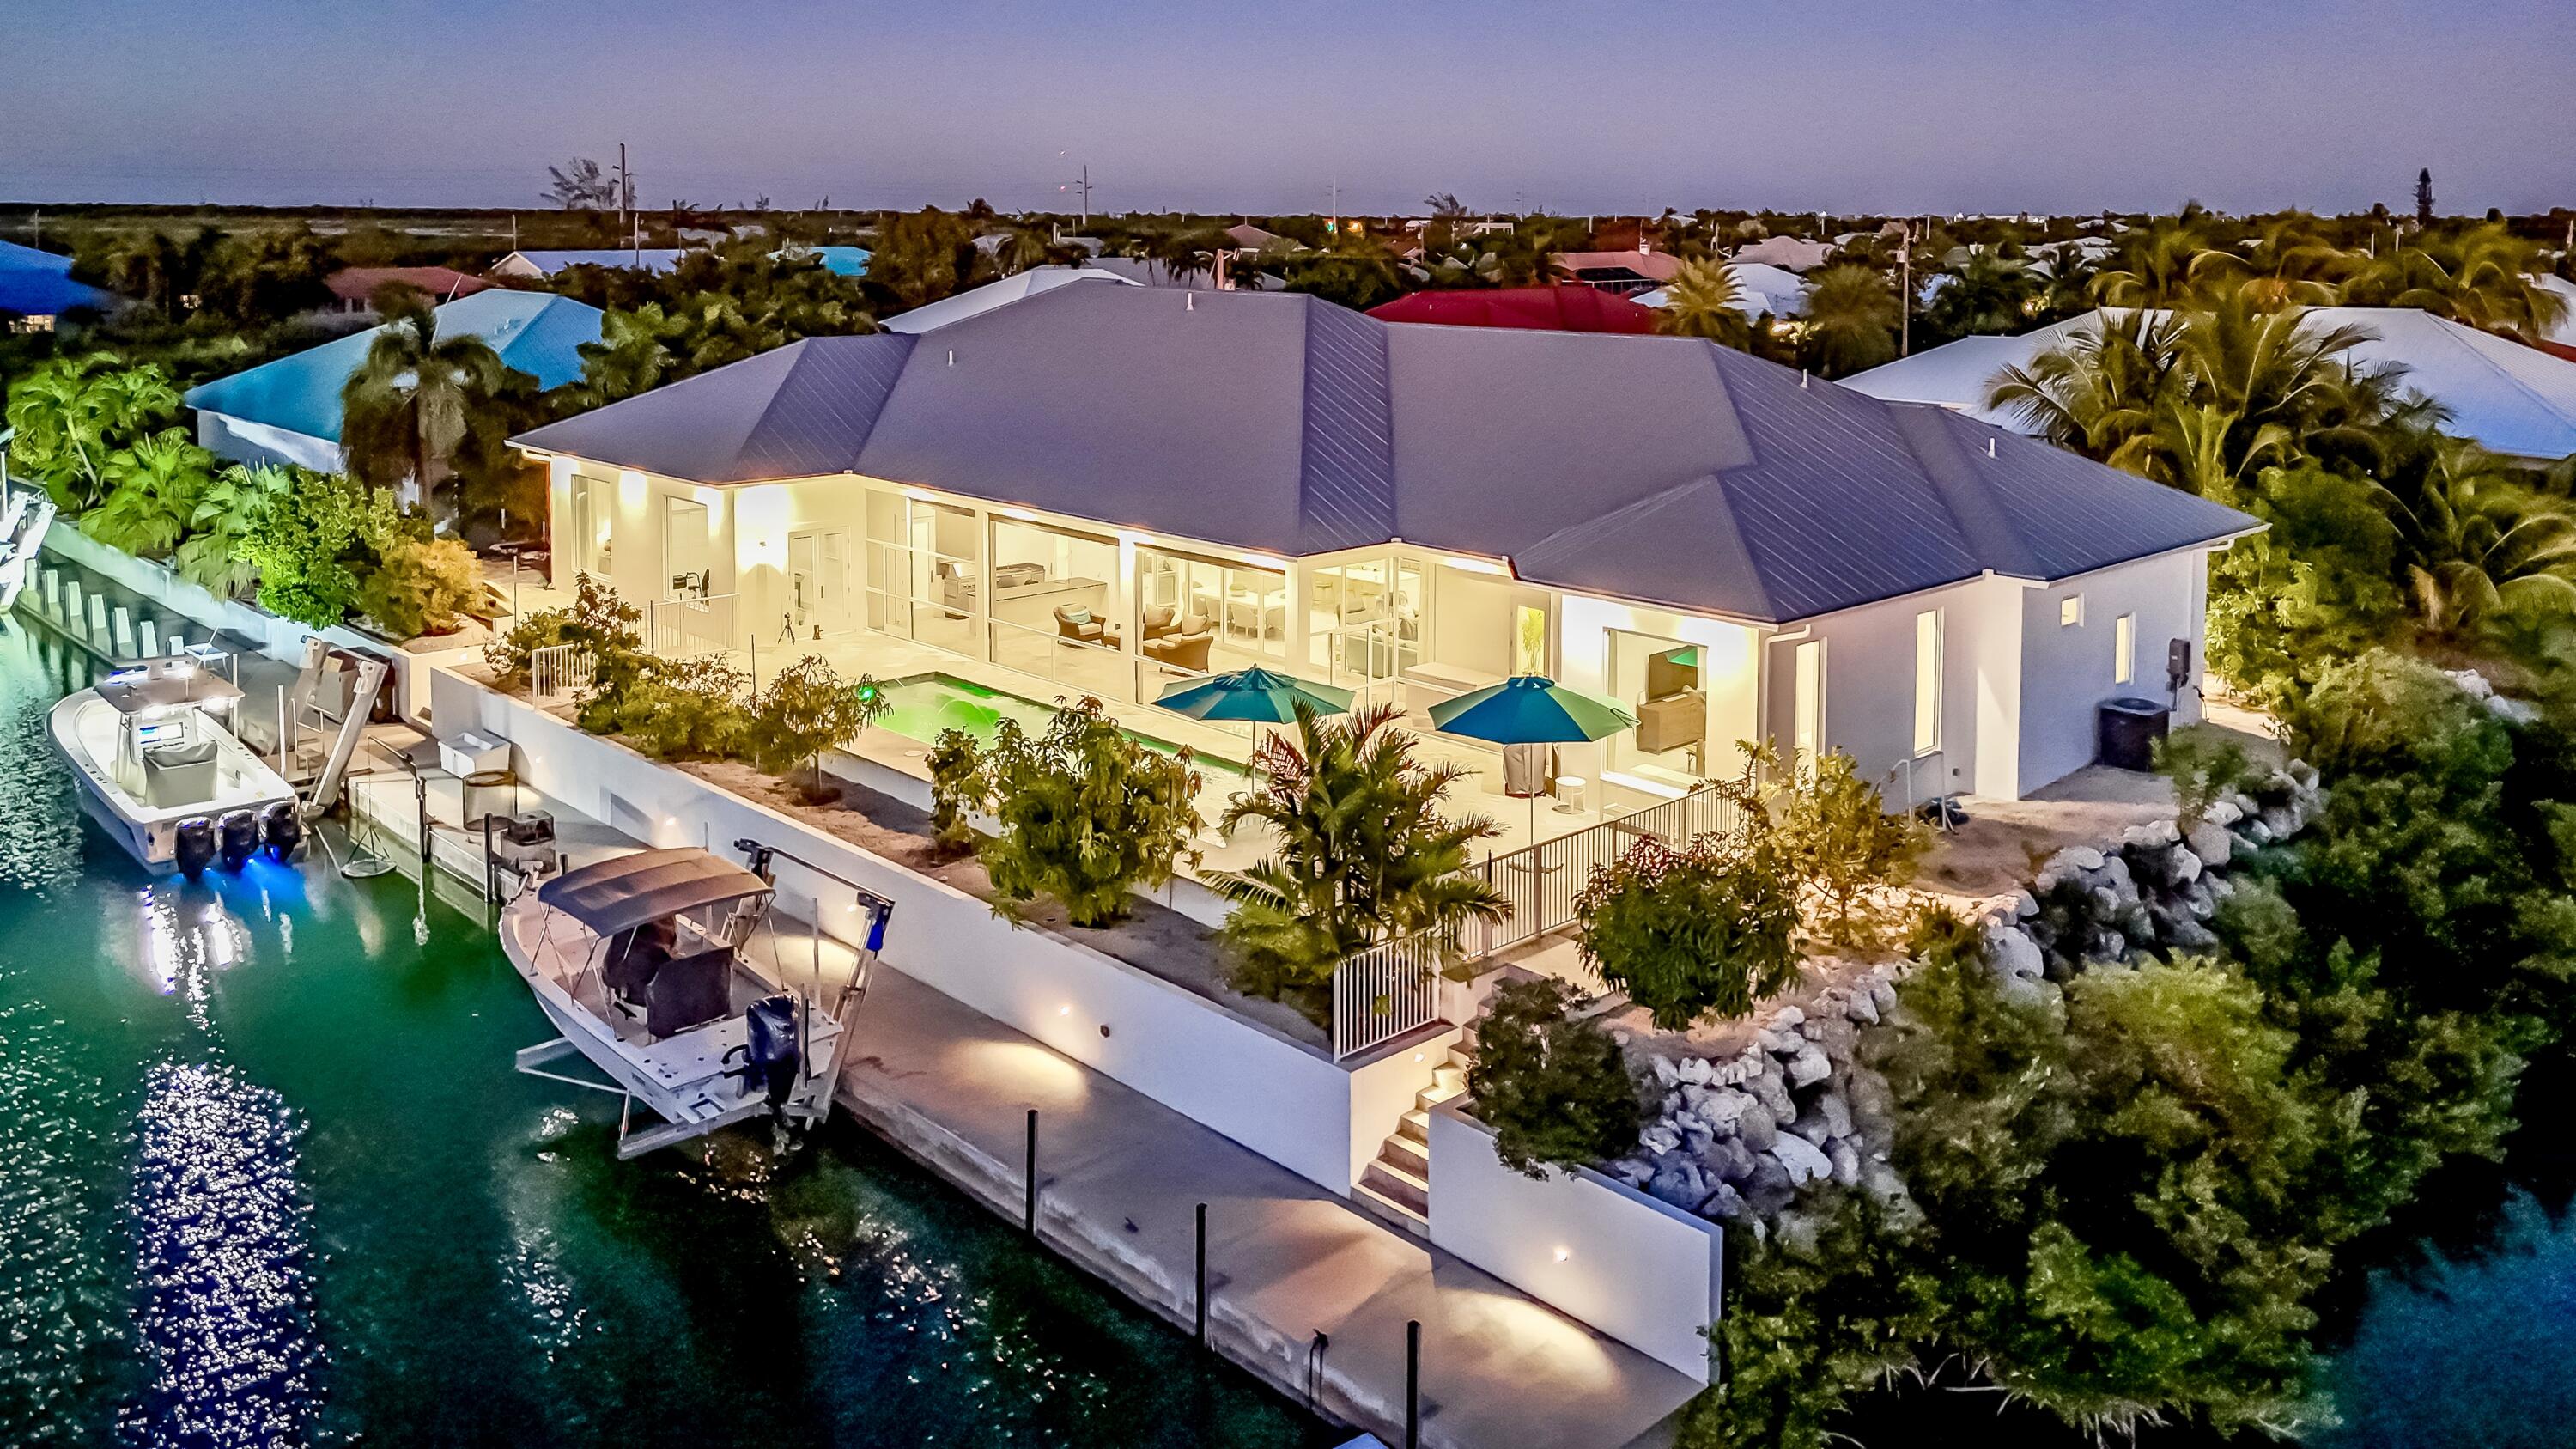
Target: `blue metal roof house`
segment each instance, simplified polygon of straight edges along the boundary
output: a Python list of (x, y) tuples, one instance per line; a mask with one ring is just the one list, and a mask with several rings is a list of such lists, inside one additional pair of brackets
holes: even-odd
[(1848, 752), (1898, 800), (1964, 792), (2017, 798), (2092, 761), (2099, 703), (2144, 694), (2195, 717), (2208, 555), (2261, 526), (2251, 517), (1937, 408), (1888, 403), (1697, 339), (1390, 324), (1306, 296), (1102, 285), (1039, 292), (921, 334), (810, 339), (524, 435), (519, 445), (552, 461), (557, 558), (607, 576), (628, 598), (665, 598), (673, 558), (732, 593), (743, 632), (896, 640), (911, 673), (927, 644), (979, 679), (1047, 699), (1069, 687), (1142, 704), (1172, 678), (1257, 664), (1395, 700), (1410, 712), (1510, 675), (1537, 673), (1620, 700), (1640, 723), (1559, 765), (1618, 803), (1651, 801), (1736, 770), (1741, 739)]
[(50, 331), (59, 317), (80, 308), (105, 313), (121, 305), (121, 300), (112, 293), (70, 279), (71, 257), (0, 240), (0, 325)]
[[(340, 470), (341, 390), (362, 365), (379, 328), (372, 328), (189, 390), (183, 401), (197, 412), (198, 441), (221, 457), (243, 461), (279, 461), (324, 471)], [(580, 345), (601, 340), (601, 312), (583, 303), (551, 294), (494, 289), (434, 308), (438, 336), (469, 334), (482, 337), (511, 369), (531, 375), (541, 387), (552, 387), (581, 377)]]

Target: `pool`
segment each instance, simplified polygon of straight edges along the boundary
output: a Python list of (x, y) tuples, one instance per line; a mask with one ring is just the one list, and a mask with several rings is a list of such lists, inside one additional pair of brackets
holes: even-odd
[(0, 1284), (0, 1444), (755, 1446), (882, 1445), (1236, 1446), (1319, 1449), (1344, 1437), (1071, 1268), (845, 1120), (784, 1160), (751, 1133), (617, 1162), (615, 1100), (514, 1073), (510, 1054), (552, 1034), (479, 914), (455, 910), (402, 875), (345, 881), (322, 858), (302, 868), (264, 863), (196, 885), (151, 879), (87, 827), (43, 732), (43, 708), (90, 678), (86, 658), (0, 614)]
[[(984, 745), (993, 742), (1003, 718), (1014, 719), (1030, 734), (1041, 733), (1056, 712), (1055, 706), (946, 674), (931, 674), (900, 679), (881, 687), (890, 707), (877, 726), (928, 744), (949, 728), (962, 729)], [(1240, 780), (1249, 778), (1242, 765), (1196, 752), (1192, 762), (1204, 775)], [(1127, 737), (1163, 753), (1177, 753), (1181, 746), (1134, 730), (1122, 730)]]

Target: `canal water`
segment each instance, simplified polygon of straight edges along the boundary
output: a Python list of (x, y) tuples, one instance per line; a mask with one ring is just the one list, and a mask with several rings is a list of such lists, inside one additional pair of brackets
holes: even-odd
[(44, 735), (44, 707), (91, 678), (90, 662), (26, 621), (0, 617), (0, 1445), (808, 1445), (1321, 1446), (1338, 1440), (1321, 1423), (1025, 1242), (991, 1216), (845, 1122), (785, 1160), (746, 1134), (619, 1164), (612, 1153), (615, 1101), (515, 1074), (510, 1054), (549, 1033), (479, 918), (449, 908), (403, 875), (346, 881), (319, 855), (300, 869), (264, 863), (196, 885), (152, 880), (85, 824)]

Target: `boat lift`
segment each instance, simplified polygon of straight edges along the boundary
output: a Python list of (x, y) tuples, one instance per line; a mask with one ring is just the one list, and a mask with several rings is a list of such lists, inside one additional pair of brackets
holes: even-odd
[[(756, 921), (743, 927), (741, 945), (767, 926), (777, 986), (793, 992), (797, 1078), (758, 1091), (760, 1065), (748, 1041), (724, 1052), (725, 1075), (740, 1081), (734, 1099), (647, 1103), (667, 1120), (638, 1129), (631, 1119), (637, 1091), (599, 1059), (596, 1040), (586, 1046), (565, 1034), (516, 1052), (514, 1064), (520, 1073), (621, 1098), (616, 1155), (623, 1161), (767, 1113), (779, 1124), (782, 1137), (789, 1126), (820, 1121), (829, 1115), (842, 1047), (854, 1029), (892, 915), (893, 901), (791, 852), (746, 838), (734, 843), (745, 854), (747, 867), (775, 895), (779, 860), (850, 892), (849, 910), (866, 914), (866, 928), (857, 941), (834, 939), (851, 953), (850, 970), (824, 1001), (824, 901), (820, 892), (809, 894), (810, 982), (798, 987), (788, 980), (782, 941), (766, 901)], [(587, 1058), (611, 1080), (567, 1074), (562, 1068), (575, 1056)], [(621, 1056), (617, 1066), (630, 1069), (633, 1063)]]

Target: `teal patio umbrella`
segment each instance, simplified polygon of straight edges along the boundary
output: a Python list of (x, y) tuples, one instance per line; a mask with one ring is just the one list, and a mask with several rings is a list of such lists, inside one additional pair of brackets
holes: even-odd
[[(1153, 702), (1158, 706), (1196, 720), (1279, 725), (1295, 723), (1298, 703), (1304, 703), (1318, 718), (1347, 712), (1354, 697), (1350, 691), (1310, 683), (1256, 666), (1225, 674), (1171, 682)], [(1256, 760), (1253, 767), (1254, 783), (1258, 784), (1257, 744), (1259, 732), (1256, 728)]]
[(1296, 721), (1296, 704), (1302, 701), (1319, 717), (1347, 712), (1354, 698), (1350, 691), (1309, 683), (1255, 666), (1230, 673), (1174, 682), (1166, 686), (1154, 702), (1158, 706), (1197, 720), (1285, 724)]
[[(1562, 686), (1543, 676), (1521, 675), (1432, 706), (1429, 714), (1434, 727), (1444, 732), (1503, 745), (1544, 745), (1595, 741), (1637, 725), (1635, 716), (1617, 703)], [(1534, 794), (1529, 797), (1532, 844), (1536, 844)]]

